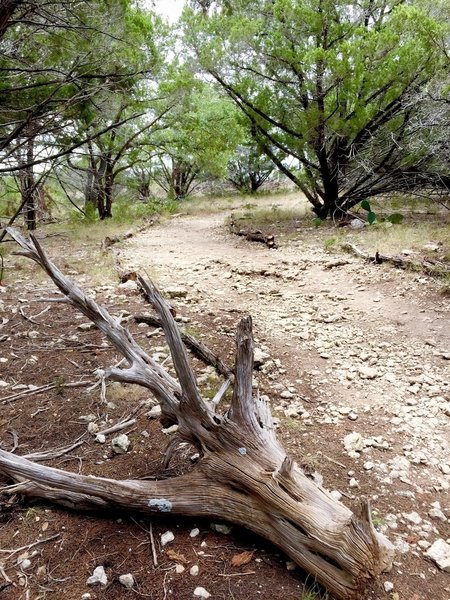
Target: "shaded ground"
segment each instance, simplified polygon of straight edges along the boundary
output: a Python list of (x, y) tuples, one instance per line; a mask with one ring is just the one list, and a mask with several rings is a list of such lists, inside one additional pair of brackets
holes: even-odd
[[(223, 225), (227, 213), (175, 217), (113, 248), (114, 257), (124, 269), (148, 271), (171, 296), (185, 327), (227, 358), (232, 351), (235, 324), (242, 314), (253, 314), (257, 345), (263, 356), (261, 370), (255, 373), (255, 384), (270, 398), (284, 445), (305, 468), (322, 473), (325, 487), (342, 494), (342, 501), (349, 505), (361, 494), (371, 497), (375, 521), (400, 548), (394, 569), (368, 590), (366, 598), (401, 600), (450, 599), (450, 577), (423, 556), (428, 543), (450, 537), (450, 513), (449, 356), (450, 349), (449, 300), (439, 294), (438, 285), (426, 276), (365, 264), (340, 252), (326, 253), (324, 243), (331, 232), (297, 226), (280, 236), (278, 251), (231, 236)], [(14, 497), (0, 504), (1, 596), (7, 599), (81, 598), (83, 594), (110, 599), (133, 597), (191, 599), (196, 586), (206, 587), (213, 599), (301, 599), (306, 579), (300, 572), (287, 570), (286, 559), (262, 541), (240, 530), (227, 535), (213, 531), (210, 523), (179, 520), (156, 521), (151, 525), (159, 565), (153, 563), (149, 521), (126, 515), (83, 515)], [(142, 477), (158, 473), (162, 446), (168, 441), (159, 424), (146, 415), (153, 402), (141, 391), (112, 383), (107, 390), (107, 404), (101, 403), (99, 389), (69, 388), (67, 383), (94, 379), (93, 370), (119, 361), (96, 331), (77, 328), (85, 322), (64, 305), (33, 302), (38, 297), (54, 296), (51, 286), (21, 259), (9, 259), (7, 284), (0, 296), (6, 321), (0, 334), (0, 379), (7, 384), (1, 391), (3, 399), (21, 390), (16, 387), (56, 383), (56, 389), (1, 405), (0, 438), (3, 449), (11, 449), (17, 435), (19, 454), (69, 445), (82, 436), (83, 445), (51, 462), (53, 466), (113, 477)], [(118, 288), (112, 273), (106, 286), (91, 278), (88, 266), (97, 255), (107, 265), (111, 259), (92, 244), (72, 249), (70, 241), (52, 237), (46, 242), (54, 259), (117, 315), (142, 312), (146, 309), (138, 295)], [(136, 424), (126, 430), (133, 444), (127, 455), (113, 455), (110, 434), (105, 445), (97, 444), (87, 430), (89, 419), (103, 429), (127, 415), (143, 400), (147, 402), (139, 411)], [(130, 327), (140, 342), (162, 361), (168, 357), (162, 336), (130, 321)], [(110, 582), (105, 590), (87, 588), (86, 579), (97, 565), (104, 565)], [(219, 381), (200, 363), (196, 363), (206, 395), (213, 395)], [(343, 447), (344, 437), (353, 432), (361, 434), (362, 447), (356, 456)], [(230, 564), (233, 556), (247, 550), (255, 551), (249, 563), (237, 569)], [(117, 580), (123, 573), (134, 574), (136, 589), (127, 591)], [(159, 536), (167, 530), (174, 532), (175, 540), (163, 548)], [(30, 567), (24, 570), (16, 559), (27, 550)], [(181, 456), (168, 475), (186, 468), (186, 459)], [(428, 515), (434, 503), (439, 501), (443, 518)], [(385, 593), (383, 583), (393, 582), (393, 592)], [(199, 566), (199, 576), (188, 573), (193, 564)], [(196, 538), (188, 535), (195, 526), (201, 530)], [(11, 552), (37, 542), (43, 542), (24, 551)], [(176, 564), (184, 565), (185, 572), (175, 573)]]

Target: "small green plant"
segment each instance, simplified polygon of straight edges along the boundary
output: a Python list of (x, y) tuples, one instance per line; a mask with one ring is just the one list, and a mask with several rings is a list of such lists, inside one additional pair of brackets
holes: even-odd
[(98, 214), (96, 209), (94, 205), (88, 202), (84, 209), (84, 214), (76, 210), (71, 211), (69, 218), (69, 222), (72, 224), (90, 224), (94, 223), (99, 220)]
[(284, 424), (285, 428), (291, 430), (291, 431), (295, 431), (301, 428), (301, 422), (295, 419), (290, 417), (286, 417), (283, 421), (283, 426)]
[(338, 237), (336, 236), (330, 236), (324, 240), (324, 246), (326, 250), (328, 250), (335, 246), (338, 240)]
[(55, 384), (56, 393), (59, 395), (63, 395), (65, 388), (65, 380), (63, 376), (58, 376), (55, 380), (54, 384)]
[(372, 511), (371, 514), (371, 518), (373, 526), (377, 529), (378, 528), (384, 524), (384, 521), (377, 511)]
[(374, 212), (372, 211), (370, 203), (366, 200), (361, 201), (361, 207), (362, 209), (367, 211), (367, 217), (368, 221), (371, 225), (376, 222), (376, 216)]
[[(370, 204), (368, 200), (363, 200), (360, 205), (363, 210), (367, 211), (367, 219), (370, 225), (372, 225), (378, 221), (377, 217)], [(398, 224), (402, 222), (404, 218), (402, 214), (398, 213), (394, 213), (383, 219), (383, 220), (393, 225)]]
[(308, 587), (307, 582), (305, 588), (301, 594), (299, 600), (329, 600), (329, 596), (327, 592), (322, 590), (317, 583)]

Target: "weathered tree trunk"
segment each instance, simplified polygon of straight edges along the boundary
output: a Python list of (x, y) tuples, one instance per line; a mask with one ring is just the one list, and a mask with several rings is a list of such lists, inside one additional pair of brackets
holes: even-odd
[(252, 323), (250, 317), (242, 319), (237, 328), (234, 391), (230, 407), (222, 413), (216, 412), (218, 401), (210, 402), (201, 397), (177, 326), (167, 304), (154, 286), (139, 278), (140, 285), (159, 315), (171, 351), (178, 382), (138, 346), (129, 332), (70, 281), (49, 261), (36, 239), (25, 240), (17, 231), (8, 230), (23, 249), (22, 253), (42, 266), (70, 303), (91, 319), (129, 363), (127, 369), (109, 368), (104, 375), (116, 381), (139, 384), (151, 390), (161, 404), (163, 417), (179, 424), (178, 439), (165, 450), (167, 462), (178, 443), (187, 442), (197, 447), (201, 457), (194, 472), (162, 481), (115, 480), (81, 475), (39, 465), (16, 455), (0, 450), (0, 472), (20, 483), (13, 490), (76, 507), (95, 508), (115, 507), (146, 513), (166, 513), (224, 519), (246, 527), (271, 541), (339, 599), (361, 598), (361, 591), (367, 580), (390, 566), (392, 559), (392, 545), (372, 526), (368, 502), (361, 502), (354, 512), (332, 498), (327, 491), (310, 480), (286, 454), (276, 437), (269, 408), (252, 391), (253, 355)]

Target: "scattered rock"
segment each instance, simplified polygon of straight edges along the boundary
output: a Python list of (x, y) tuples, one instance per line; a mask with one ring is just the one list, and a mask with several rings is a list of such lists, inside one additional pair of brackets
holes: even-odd
[(390, 593), (394, 589), (394, 585), (392, 582), (388, 581), (387, 581), (382, 585), (384, 585), (384, 589), (386, 593)]
[(98, 585), (105, 586), (107, 585), (108, 580), (103, 566), (99, 566), (94, 569), (93, 575), (89, 577), (86, 581), (87, 585), (94, 586)]
[(443, 522), (447, 522), (447, 518), (441, 509), (441, 504), (437, 501), (431, 504), (432, 507), (428, 513), (428, 514), (431, 518), (439, 520)]
[(359, 366), (358, 372), (361, 379), (367, 379), (371, 380), (376, 378), (380, 375), (377, 369), (372, 367), (369, 367), (364, 365), (360, 367)]
[(365, 446), (364, 441), (362, 435), (356, 432), (353, 432), (345, 436), (343, 441), (344, 447), (347, 452), (359, 452), (363, 450)]
[(187, 289), (183, 287), (179, 286), (181, 287), (174, 287), (166, 288), (164, 293), (168, 296), (167, 297), (172, 299), (177, 298), (186, 298), (188, 293)]
[(190, 569), (189, 573), (190, 573), (191, 576), (198, 576), (199, 572), (199, 566), (197, 565), (193, 565)]
[(259, 368), (263, 366), (270, 358), (269, 354), (263, 351), (263, 350), (259, 348), (255, 348), (254, 353), (254, 364), (255, 368)]
[(135, 582), (134, 578), (132, 574), (124, 574), (119, 576), (119, 582), (126, 588), (130, 589), (134, 587)]
[(205, 588), (201, 587), (197, 587), (194, 591), (194, 596), (197, 597), (202, 598), (206, 600), (206, 599), (210, 598), (211, 595)]
[(422, 519), (418, 513), (414, 511), (410, 513), (406, 513), (403, 515), (405, 519), (411, 523), (418, 525), (422, 523)]
[(446, 572), (450, 573), (450, 544), (446, 543), (443, 539), (438, 539), (431, 546), (426, 553), (426, 556), (432, 559), (437, 565), (440, 569)]
[(180, 427), (176, 424), (173, 425), (167, 428), (163, 428), (162, 430), (162, 433), (166, 435), (171, 435), (177, 432), (179, 428)]
[(124, 454), (127, 452), (131, 442), (126, 434), (122, 434), (112, 439), (112, 447), (113, 451), (117, 454)]
[(94, 323), (90, 322), (86, 323), (83, 323), (78, 325), (77, 328), (79, 331), (89, 331), (96, 328), (96, 326)]
[(228, 525), (224, 524), (220, 524), (212, 523), (210, 528), (217, 532), (225, 535), (229, 535), (232, 531), (232, 527)]
[(153, 406), (149, 412), (148, 410), (147, 416), (151, 419), (157, 419), (161, 417), (162, 411), (160, 404)]
[(173, 541), (175, 538), (174, 539), (174, 534), (170, 531), (168, 531), (161, 535), (161, 545), (164, 546), (168, 543)]
[(409, 544), (400, 537), (397, 537), (394, 541), (394, 546), (396, 550), (399, 554), (407, 554), (410, 550), (410, 548)]
[(195, 528), (191, 530), (190, 534), (189, 534), (191, 538), (194, 538), (198, 536), (200, 532), (201, 531), (197, 528)]
[(99, 429), (98, 425), (94, 422), (89, 422), (88, 427), (88, 432), (93, 435), (95, 435), (99, 430)]
[(129, 291), (133, 292), (138, 291), (139, 287), (135, 280), (130, 279), (125, 282), (120, 284), (117, 286), (119, 291), (125, 291), (125, 292)]
[(330, 495), (334, 500), (339, 501), (341, 500), (342, 496), (342, 494), (337, 490), (332, 490), (330, 493)]
[(20, 559), (19, 566), (22, 570), (26, 570), (30, 568), (32, 564), (31, 562), (32, 561), (27, 558), (25, 558), (21, 560)]

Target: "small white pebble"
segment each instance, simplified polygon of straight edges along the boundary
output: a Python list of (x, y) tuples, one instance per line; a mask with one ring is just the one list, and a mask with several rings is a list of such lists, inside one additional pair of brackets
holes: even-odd
[(170, 531), (168, 531), (161, 535), (161, 545), (164, 546), (168, 543), (173, 541), (174, 539), (174, 534)]

